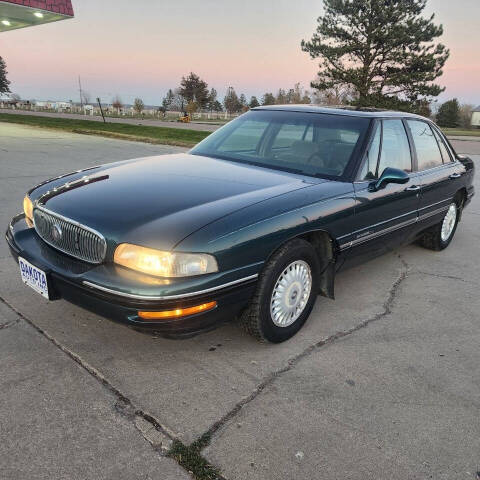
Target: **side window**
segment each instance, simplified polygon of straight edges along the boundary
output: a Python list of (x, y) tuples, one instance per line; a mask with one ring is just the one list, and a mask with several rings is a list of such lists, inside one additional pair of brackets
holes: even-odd
[(376, 172), (377, 178), (381, 175), (385, 168), (390, 167), (399, 169), (409, 173), (412, 171), (412, 163), (410, 149), (408, 140), (402, 120), (397, 119), (391, 120), (383, 120), (383, 132), (382, 145), (379, 163)]
[(442, 164), (443, 162), (439, 147), (434, 135), (430, 127), (426, 122), (414, 120), (407, 120), (407, 123), (410, 128), (417, 155), (419, 172)]
[(446, 146), (444, 141), (434, 127), (433, 129), (432, 129), (439, 145), (443, 160), (443, 163), (448, 163), (452, 161), (451, 155), (450, 154)]
[(364, 161), (362, 168), (359, 175), (359, 180), (370, 180), (376, 178), (375, 174), (379, 155), (380, 143), (381, 131), (381, 127), (380, 122), (376, 124), (372, 140), (369, 145), (365, 154)]

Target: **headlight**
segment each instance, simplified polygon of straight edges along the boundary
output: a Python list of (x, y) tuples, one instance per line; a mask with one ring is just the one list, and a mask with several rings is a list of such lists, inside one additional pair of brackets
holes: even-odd
[(25, 214), (26, 220), (27, 223), (29, 227), (33, 227), (33, 204), (27, 194), (24, 198), (23, 203), (23, 209)]
[(116, 249), (114, 255), (114, 262), (125, 267), (148, 274), (161, 277), (186, 277), (200, 275), (219, 271), (216, 260), (213, 256), (207, 254), (193, 253), (172, 253), (124, 243), (119, 245)]

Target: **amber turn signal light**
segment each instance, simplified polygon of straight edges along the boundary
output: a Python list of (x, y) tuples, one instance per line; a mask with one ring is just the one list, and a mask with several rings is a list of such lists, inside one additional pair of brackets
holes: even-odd
[(179, 318), (194, 314), (203, 312), (208, 311), (216, 307), (217, 303), (216, 301), (206, 303), (195, 306), (184, 308), (180, 308), (172, 310), (160, 311), (139, 311), (138, 314), (139, 317), (145, 320), (163, 320), (170, 319)]
[(29, 227), (32, 228), (33, 226), (33, 204), (27, 194), (24, 198), (23, 202), (23, 206), (25, 217), (26, 222)]

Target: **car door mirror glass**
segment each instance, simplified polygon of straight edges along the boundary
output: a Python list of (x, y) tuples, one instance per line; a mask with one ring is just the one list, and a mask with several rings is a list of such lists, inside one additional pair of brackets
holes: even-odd
[(383, 188), (389, 183), (406, 184), (409, 180), (409, 175), (402, 170), (394, 168), (388, 167), (383, 170), (381, 175), (377, 181), (371, 183), (369, 188), (373, 191), (377, 191)]

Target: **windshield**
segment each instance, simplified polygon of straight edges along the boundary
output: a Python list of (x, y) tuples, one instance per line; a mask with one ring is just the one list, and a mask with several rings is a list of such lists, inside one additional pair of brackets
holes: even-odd
[(260, 110), (247, 113), (218, 130), (196, 146), (190, 153), (246, 163), (313, 176), (341, 177), (348, 166), (357, 145), (361, 144), (370, 120), (366, 118), (342, 115)]

